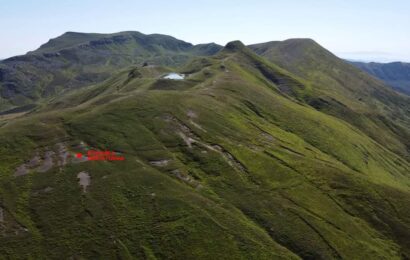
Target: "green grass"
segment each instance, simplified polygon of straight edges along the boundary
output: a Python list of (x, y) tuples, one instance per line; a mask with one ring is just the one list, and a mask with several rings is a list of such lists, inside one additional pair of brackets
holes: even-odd
[[(8, 236), (0, 236), (0, 254), (7, 258), (59, 258), (70, 257), (90, 259), (96, 258), (151, 259), (314, 259), (377, 259), (398, 259), (410, 256), (410, 214), (408, 204), (410, 197), (410, 165), (405, 156), (383, 145), (361, 128), (342, 118), (315, 109), (304, 102), (304, 95), (313, 95), (312, 84), (243, 49), (223, 53), (205, 60), (197, 60), (178, 71), (192, 73), (185, 81), (157, 80), (168, 68), (125, 70), (103, 83), (85, 88), (56, 99), (33, 114), (13, 120), (0, 129), (0, 206), (6, 209), (7, 226), (0, 228)], [(81, 140), (95, 149), (121, 151), (126, 159), (121, 162), (89, 162), (68, 165), (60, 170), (56, 167), (46, 173), (34, 173), (16, 178), (12, 176), (16, 167), (33, 156), (36, 150), (44, 151), (62, 141), (77, 145)], [(92, 180), (87, 193), (82, 193), (76, 177), (80, 171), (88, 171)], [(25, 227), (29, 230), (15, 236), (13, 222)], [(285, 91), (275, 79), (285, 80), (294, 91)], [(166, 167), (153, 166), (151, 161), (170, 159)], [(180, 135), (194, 139), (189, 147)], [(402, 140), (396, 135), (391, 135), (393, 142)]]

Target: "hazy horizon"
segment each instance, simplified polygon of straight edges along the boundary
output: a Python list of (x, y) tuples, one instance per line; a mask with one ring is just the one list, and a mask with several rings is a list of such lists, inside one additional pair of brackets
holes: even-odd
[(0, 59), (21, 55), (38, 48), (42, 44), (68, 31), (102, 33), (113, 33), (121, 31), (137, 31), (147, 34), (157, 33), (169, 35), (194, 44), (212, 42), (224, 45), (231, 40), (240, 40), (246, 44), (249, 44), (293, 38), (311, 38), (341, 58), (364, 61), (387, 62), (397, 61), (410, 62), (410, 36), (401, 29), (410, 24), (410, 3), (403, 0), (390, 2), (364, 0), (359, 3), (351, 0), (342, 2), (335, 0), (328, 1), (320, 0), (310, 3), (299, 0), (277, 3), (264, 0), (250, 1), (238, 1), (234, 4), (212, 0), (201, 4), (184, 1), (160, 3), (160, 1), (142, 2), (126, 0), (120, 2), (87, 0), (83, 1), (75, 0), (64, 3), (47, 0), (29, 1), (16, 0), (2, 5), (2, 15), (0, 21), (3, 25), (3, 38), (0, 44)]

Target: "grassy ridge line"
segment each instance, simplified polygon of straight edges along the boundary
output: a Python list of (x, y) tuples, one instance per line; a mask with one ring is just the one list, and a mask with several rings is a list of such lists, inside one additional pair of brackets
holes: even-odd
[(29, 104), (48, 101), (44, 99), (61, 95), (68, 90), (73, 90), (93, 84), (99, 83), (114, 75), (120, 70), (130, 66), (141, 65), (146, 63), (152, 65), (178, 66), (185, 64), (192, 58), (212, 55), (219, 51), (221, 47), (213, 43), (194, 45), (174, 38), (170, 36), (157, 34), (147, 35), (137, 32), (123, 32), (112, 34), (92, 34), (68, 32), (48, 42), (35, 51), (19, 56), (0, 61), (0, 112)]
[(408, 161), (409, 157), (410, 137), (410, 116), (409, 97), (395, 92), (381, 82), (369, 76), (353, 66), (338, 58), (312, 40), (306, 39), (292, 39), (281, 42), (273, 42), (251, 45), (250, 48), (263, 57), (309, 82), (315, 87), (304, 97), (306, 102), (323, 112), (340, 118), (360, 129), (379, 143), (402, 156)]
[[(406, 201), (409, 197), (408, 178), (405, 174), (409, 168), (404, 160), (401, 166), (380, 161), (381, 155), (389, 163), (400, 157), (388, 152), (359, 130), (343, 121), (310, 108), (287, 94), (261, 72), (249, 56), (234, 52), (228, 60), (215, 58), (210, 65), (196, 71), (192, 77), (198, 81), (196, 85), (183, 91), (151, 89), (156, 85), (141, 79), (128, 80), (127, 72), (106, 84), (85, 90), (100, 94), (91, 101), (85, 103), (81, 94), (70, 96), (70, 102), (59, 100), (64, 104), (79, 102), (82, 106), (53, 111), (20, 119), (0, 129), (0, 139), (3, 145), (2, 164), (7, 171), (2, 180), (2, 198), (8, 210), (15, 211), (13, 204), (20, 194), (11, 192), (22, 184), (11, 176), (14, 169), (38, 147), (51, 146), (63, 138), (75, 142), (84, 141), (98, 148), (123, 151), (127, 157), (125, 164), (96, 162), (67, 166), (62, 174), (55, 170), (42, 174), (31, 174), (31, 187), (27, 215), (38, 226), (43, 235), (40, 245), (32, 242), (27, 235), (11, 240), (4, 240), (0, 249), (7, 256), (23, 256), (35, 251), (39, 257), (50, 251), (52, 257), (73, 256), (112, 258), (126, 247), (131, 255), (141, 257), (151, 254), (158, 258), (172, 257), (219, 258), (227, 257), (269, 259), (273, 257), (360, 258), (375, 256), (394, 259), (408, 253), (406, 239), (409, 222)], [(92, 175), (89, 193), (82, 195), (76, 179), (76, 173), (86, 171)], [(150, 165), (152, 160), (172, 159), (171, 163), (163, 168)], [(180, 132), (195, 140), (191, 149), (181, 137)], [(115, 94), (121, 98), (108, 103), (100, 102)], [(281, 77), (269, 64), (262, 64), (275, 76)], [(49, 185), (55, 189), (49, 193), (41, 192)], [(117, 91), (117, 86), (128, 81), (126, 85)], [(392, 171), (404, 175), (392, 177)], [(112, 241), (122, 241), (120, 246)], [(23, 140), (17, 144), (11, 140)], [(21, 243), (27, 245), (21, 250)]]

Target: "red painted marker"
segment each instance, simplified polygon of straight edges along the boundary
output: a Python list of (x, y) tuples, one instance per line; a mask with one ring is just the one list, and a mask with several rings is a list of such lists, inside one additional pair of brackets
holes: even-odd
[(82, 153), (77, 153), (76, 156), (78, 158), (82, 158), (83, 157)]

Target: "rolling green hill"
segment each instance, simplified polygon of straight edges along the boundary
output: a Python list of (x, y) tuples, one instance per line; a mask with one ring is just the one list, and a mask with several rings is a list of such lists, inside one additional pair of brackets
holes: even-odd
[(311, 39), (292, 39), (281, 42), (270, 42), (249, 46), (252, 50), (276, 64), (302, 78), (311, 84), (312, 88), (308, 90), (301, 90), (291, 93), (297, 98), (306, 102), (318, 110), (341, 119), (357, 127), (387, 148), (408, 158), (410, 149), (410, 97), (403, 95), (399, 95), (390, 88), (379, 81), (329, 52)]
[[(33, 112), (0, 118), (0, 255), (9, 258), (59, 259), (64, 258), (85, 259), (368, 259), (410, 259), (410, 202), (409, 117), (410, 103), (408, 98), (390, 90), (381, 83), (340, 60), (310, 40), (291, 40), (247, 47), (238, 41), (228, 43), (220, 52), (204, 57), (196, 57), (176, 68), (162, 65), (150, 66), (136, 65), (122, 69), (105, 81), (50, 98)], [(114, 151), (125, 157), (125, 161), (84, 161), (75, 157), (78, 152), (86, 153), (90, 149)], [(55, 51), (83, 40), (79, 37), (68, 43), (56, 41), (41, 48)], [(185, 74), (182, 80), (164, 79), (164, 75), (171, 72)], [(196, 46), (190, 49), (215, 51), (218, 47)]]
[(123, 32), (111, 34), (101, 34), (68, 32), (42, 45), (39, 49), (25, 54), (0, 61), (0, 111), (5, 110), (38, 102), (46, 98), (61, 94), (69, 90), (100, 82), (114, 74), (117, 70), (133, 65), (156, 65), (175, 66), (184, 64), (194, 56), (211, 55), (219, 51), (221, 47), (215, 44), (203, 44), (195, 46), (191, 44), (166, 35), (155, 34), (147, 35), (137, 32)]

